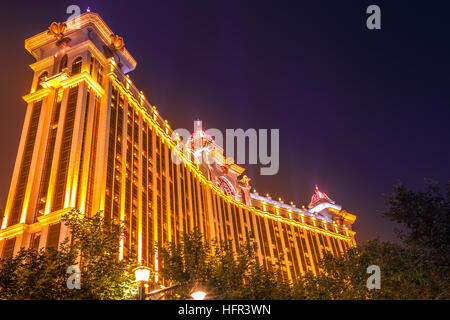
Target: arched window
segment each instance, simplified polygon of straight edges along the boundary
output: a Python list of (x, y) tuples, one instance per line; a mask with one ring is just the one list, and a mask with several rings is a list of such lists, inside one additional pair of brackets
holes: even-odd
[(41, 73), (38, 79), (37, 84), (37, 88), (36, 86), (37, 90), (38, 90), (42, 88), (43, 88), (42, 84), (47, 76), (48, 76), (48, 72), (46, 71), (45, 71)]
[(225, 195), (229, 195), (233, 197), (234, 199), (236, 196), (236, 192), (234, 188), (227, 178), (223, 176), (220, 176), (218, 180), (218, 186), (222, 191)]
[(73, 60), (72, 65), (72, 69), (71, 74), (73, 75), (77, 74), (81, 72), (82, 63), (82, 59), (81, 57), (77, 57), (77, 58)]
[(59, 67), (59, 72), (62, 72), (63, 69), (67, 68), (68, 58), (67, 54), (65, 55), (61, 58), (61, 59)]

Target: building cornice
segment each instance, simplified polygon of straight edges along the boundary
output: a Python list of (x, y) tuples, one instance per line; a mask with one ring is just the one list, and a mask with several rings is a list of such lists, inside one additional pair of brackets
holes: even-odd
[(37, 219), (41, 226), (44, 226), (59, 222), (60, 222), (63, 215), (69, 212), (75, 208), (65, 208), (48, 214), (39, 216)]
[(50, 66), (54, 63), (54, 56), (49, 56), (49, 57), (42, 59), (33, 63), (29, 65), (32, 70), (36, 72), (37, 71), (44, 69)]
[(86, 82), (89, 86), (91, 88), (95, 91), (95, 93), (101, 97), (105, 94), (105, 90), (97, 83), (87, 71), (84, 71), (80, 73), (67, 79), (60, 81), (61, 87), (66, 88), (77, 84), (83, 81), (87, 81)]
[(48, 85), (47, 87), (38, 90), (30, 93), (22, 97), (25, 102), (29, 103), (40, 100), (49, 95), (53, 87), (54, 88), (58, 88), (60, 87), (65, 88), (76, 85), (84, 81), (87, 83), (90, 88), (94, 90), (97, 95), (101, 97), (105, 94), (105, 90), (97, 83), (87, 71), (84, 71), (72, 77), (63, 77), (56, 75), (44, 83)]
[[(86, 12), (79, 17), (77, 23), (77, 28), (70, 27), (74, 24), (68, 23), (68, 28), (64, 35), (65, 36), (69, 36), (73, 33), (77, 31), (86, 27), (91, 26), (95, 28), (101, 40), (106, 44), (110, 44), (110, 37), (113, 33), (112, 31), (98, 14), (91, 12)], [(37, 59), (38, 59), (38, 56), (35, 50), (43, 46), (57, 41), (54, 36), (50, 35), (46, 30), (25, 40), (25, 49)], [(136, 60), (133, 58), (126, 48), (123, 48), (120, 52), (129, 63), (131, 66), (131, 70), (135, 68), (137, 64)]]
[(23, 96), (22, 98), (23, 98), (25, 102), (29, 103), (40, 100), (47, 96), (51, 91), (53, 89), (49, 88), (43, 88), (36, 91), (35, 91)]
[(6, 238), (10, 238), (18, 235), (23, 233), (28, 227), (28, 225), (23, 223), (19, 223), (6, 228), (1, 230), (0, 233), (0, 240), (2, 240)]

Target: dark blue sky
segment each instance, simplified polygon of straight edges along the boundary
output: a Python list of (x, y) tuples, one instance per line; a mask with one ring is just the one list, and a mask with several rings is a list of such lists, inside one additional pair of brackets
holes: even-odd
[[(259, 167), (250, 167), (248, 174), (257, 190), (299, 204), (307, 204), (316, 184), (345, 209), (358, 215), (355, 227), (358, 241), (372, 238), (376, 234), (387, 240), (393, 239), (393, 225), (379, 216), (395, 182), (400, 181), (415, 188), (422, 188), (424, 178), (432, 178), (442, 183), (450, 179), (449, 121), (450, 115), (450, 77), (449, 12), (449, 1), (270, 1), (106, 1), (12, 1), (1, 13), (2, 58), (0, 128), (3, 155), (0, 170), (0, 205), (5, 204), (25, 111), (25, 103), (20, 99), (30, 88), (32, 73), (28, 66), (33, 60), (23, 47), (24, 39), (46, 29), (51, 21), (64, 21), (67, 17), (65, 10), (69, 4), (78, 4), (84, 10), (88, 7), (100, 14), (113, 31), (124, 38), (126, 47), (138, 62), (137, 69), (130, 75), (134, 82), (169, 121), (173, 128), (191, 128), (196, 117), (202, 119), (205, 127), (224, 128), (280, 128), (280, 172), (275, 176), (259, 176)], [(366, 9), (372, 3), (381, 7), (382, 30), (371, 31), (366, 28)]]

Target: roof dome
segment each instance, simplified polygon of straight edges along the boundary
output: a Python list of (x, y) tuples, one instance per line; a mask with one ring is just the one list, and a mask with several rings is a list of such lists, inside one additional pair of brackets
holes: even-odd
[(323, 202), (328, 202), (334, 204), (336, 203), (328, 197), (325, 193), (320, 191), (317, 185), (316, 184), (314, 194), (312, 195), (310, 204), (307, 206), (310, 208), (312, 208)]

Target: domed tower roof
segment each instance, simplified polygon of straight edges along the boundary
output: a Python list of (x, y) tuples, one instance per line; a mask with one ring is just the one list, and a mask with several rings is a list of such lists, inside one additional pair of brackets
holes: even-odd
[(308, 206), (310, 208), (312, 208), (323, 202), (328, 202), (332, 204), (335, 204), (335, 202), (328, 197), (324, 192), (320, 191), (317, 185), (315, 185), (315, 191), (311, 198), (311, 201)]

